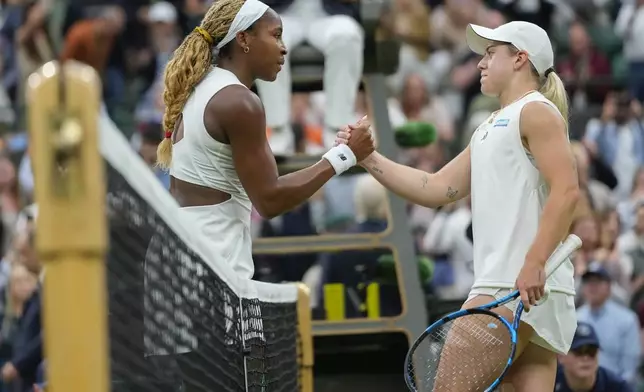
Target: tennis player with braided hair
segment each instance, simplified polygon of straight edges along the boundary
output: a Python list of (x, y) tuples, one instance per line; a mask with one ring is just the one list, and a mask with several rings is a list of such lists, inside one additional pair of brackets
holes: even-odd
[[(393, 192), (417, 204), (434, 208), (459, 200), (471, 194), (473, 225), (475, 283), (463, 308), (478, 307), (506, 295), (515, 287), (519, 289), (526, 311), (544, 295), (545, 275), (544, 268), (546, 260), (568, 233), (579, 192), (577, 177), (567, 131), (568, 100), (563, 84), (554, 71), (554, 54), (548, 35), (542, 28), (528, 22), (511, 22), (494, 29), (473, 25), (467, 27), (467, 42), (473, 51), (483, 56), (480, 62), (482, 93), (500, 99), (501, 108), (479, 126), (466, 149), (437, 173), (432, 174), (398, 164), (375, 152), (361, 163), (376, 179)], [(504, 380), (520, 392), (551, 392), (554, 387), (558, 354), (567, 354), (576, 326), (573, 272), (572, 264), (568, 261), (547, 281), (551, 292), (544, 304), (533, 308), (521, 318), (516, 360)], [(351, 142), (355, 130), (369, 125), (350, 126), (338, 135), (337, 143)], [(474, 358), (477, 363), (468, 364), (467, 357), (457, 366), (466, 373), (468, 365), (482, 370), (481, 378), (488, 377), (478, 363), (485, 362), (485, 355)], [(494, 309), (509, 321), (513, 318), (514, 304)], [(457, 392), (469, 391), (467, 385)], [(454, 389), (435, 387), (437, 391)]]
[(157, 154), (158, 165), (169, 170), (171, 178), (170, 191), (182, 208), (182, 212), (207, 239), (212, 249), (241, 276), (251, 278), (254, 272), (250, 228), (251, 204), (264, 217), (270, 218), (286, 212), (307, 200), (331, 178), (342, 173), (370, 154), (374, 149), (371, 134), (367, 130), (354, 136), (349, 144), (331, 148), (319, 162), (308, 168), (280, 177), (267, 140), (264, 108), (259, 98), (249, 89), (255, 80), (274, 81), (287, 53), (282, 41), (282, 25), (279, 16), (265, 4), (257, 0), (217, 0), (210, 8), (199, 26), (184, 39), (165, 69), (164, 101), (166, 108), (163, 119), (165, 138), (159, 146)]

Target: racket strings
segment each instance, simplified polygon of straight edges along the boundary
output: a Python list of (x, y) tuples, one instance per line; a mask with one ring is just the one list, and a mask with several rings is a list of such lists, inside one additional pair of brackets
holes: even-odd
[(512, 344), (511, 333), (503, 323), (493, 316), (485, 314), (472, 314), (449, 321), (438, 327), (425, 338), (424, 343), (414, 351), (410, 374), (417, 384), (415, 390), (425, 392), (433, 391), (442, 392), (480, 392), (488, 388), (501, 374), (506, 366), (512, 350)]

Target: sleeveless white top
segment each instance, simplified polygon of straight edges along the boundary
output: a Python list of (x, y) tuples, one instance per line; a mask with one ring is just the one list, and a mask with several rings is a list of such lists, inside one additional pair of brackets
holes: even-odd
[(209, 101), (221, 90), (230, 85), (243, 85), (232, 72), (219, 68), (213, 68), (196, 87), (183, 108), (183, 138), (174, 144), (172, 161), (170, 167), (170, 175), (182, 181), (222, 191), (232, 196), (227, 201), (214, 205), (181, 208), (182, 215), (189, 221), (195, 232), (206, 236), (206, 241), (211, 247), (214, 259), (229, 264), (237, 273), (246, 278), (252, 278), (254, 271), (250, 222), (252, 205), (239, 179), (233, 163), (231, 147), (212, 138), (208, 133), (204, 124), (204, 112)]
[[(528, 103), (534, 101), (543, 102), (556, 109), (555, 105), (540, 93), (535, 91), (530, 93), (492, 115), (475, 131), (470, 142), (471, 156), (471, 196), (474, 244), (473, 249), (474, 271), (475, 281), (473, 287), (513, 288), (528, 251), (536, 235), (544, 205), (549, 194), (549, 188), (534, 163), (532, 157), (523, 146), (520, 133), (520, 118), (523, 107)], [(573, 264), (569, 261), (561, 266), (548, 281), (548, 285), (551, 290), (574, 295)]]

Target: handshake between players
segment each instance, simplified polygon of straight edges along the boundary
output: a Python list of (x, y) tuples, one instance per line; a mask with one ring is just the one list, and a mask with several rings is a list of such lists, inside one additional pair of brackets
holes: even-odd
[(371, 123), (367, 116), (365, 116), (355, 124), (347, 125), (345, 128), (337, 133), (335, 141), (335, 146), (342, 144), (346, 145), (351, 149), (355, 156), (358, 164), (362, 162), (375, 151), (376, 146), (374, 136), (371, 130)]

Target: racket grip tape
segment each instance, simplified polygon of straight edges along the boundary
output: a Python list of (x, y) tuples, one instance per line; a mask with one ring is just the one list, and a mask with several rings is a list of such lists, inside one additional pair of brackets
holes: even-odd
[[(581, 247), (582, 243), (579, 237), (573, 234), (570, 234), (563, 243), (559, 245), (546, 262), (546, 279), (548, 279), (575, 251)], [(543, 304), (549, 298), (550, 290), (546, 283), (544, 294), (535, 305), (538, 306)]]
[(582, 243), (581, 239), (574, 234), (570, 234), (563, 243), (559, 245), (549, 258), (546, 263), (546, 279), (548, 279), (572, 254), (574, 252), (581, 247)]

